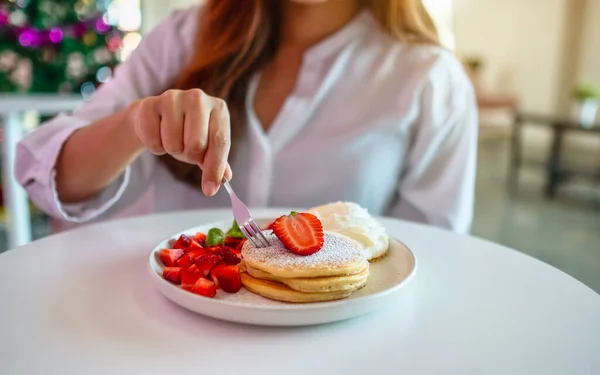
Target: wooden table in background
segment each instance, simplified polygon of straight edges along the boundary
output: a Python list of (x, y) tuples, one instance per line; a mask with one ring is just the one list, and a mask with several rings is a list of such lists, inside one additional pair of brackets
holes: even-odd
[(509, 186), (512, 192), (516, 189), (518, 180), (518, 172), (521, 165), (529, 161), (523, 160), (522, 153), (522, 131), (524, 126), (531, 125), (544, 126), (552, 129), (552, 143), (546, 164), (547, 173), (545, 193), (550, 198), (555, 197), (559, 185), (566, 175), (571, 174), (577, 174), (596, 179), (600, 178), (600, 164), (597, 173), (586, 173), (581, 171), (567, 170), (562, 164), (564, 134), (569, 132), (576, 133), (585, 133), (596, 136), (600, 136), (600, 122), (590, 127), (585, 127), (578, 122), (563, 116), (557, 116), (527, 113), (517, 113), (515, 119), (515, 127), (512, 138), (511, 157), (509, 180)]

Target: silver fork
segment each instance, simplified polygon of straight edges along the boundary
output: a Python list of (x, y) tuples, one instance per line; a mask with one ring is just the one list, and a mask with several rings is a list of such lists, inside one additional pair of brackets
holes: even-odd
[(261, 229), (255, 222), (244, 203), (239, 199), (233, 190), (227, 179), (223, 177), (222, 183), (226, 189), (230, 196), (233, 214), (236, 221), (241, 230), (247, 239), (251, 240), (254, 245), (259, 248), (271, 246), (270, 244), (263, 234)]

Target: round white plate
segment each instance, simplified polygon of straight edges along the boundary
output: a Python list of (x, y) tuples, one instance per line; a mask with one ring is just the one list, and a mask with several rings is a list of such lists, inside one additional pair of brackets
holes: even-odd
[[(175, 303), (185, 308), (200, 314), (223, 320), (247, 324), (271, 326), (296, 326), (320, 324), (348, 319), (369, 313), (381, 308), (394, 299), (404, 285), (415, 272), (416, 260), (413, 253), (402, 243), (394, 238), (390, 238), (390, 245), (387, 255), (381, 260), (371, 263), (367, 285), (346, 299), (328, 302), (301, 304), (295, 304), (273, 301), (252, 293), (244, 288), (235, 294), (229, 294), (219, 290), (215, 298), (208, 298), (188, 292), (164, 279), (162, 275), (163, 265), (158, 256), (159, 249), (169, 248), (181, 234), (192, 235), (198, 232), (207, 233), (210, 228), (216, 227), (226, 231), (231, 227), (231, 221), (213, 223), (195, 227), (174, 235), (158, 244), (152, 251), (149, 258), (148, 268), (152, 280), (162, 294)], [(272, 220), (265, 219), (256, 221), (261, 226)]]

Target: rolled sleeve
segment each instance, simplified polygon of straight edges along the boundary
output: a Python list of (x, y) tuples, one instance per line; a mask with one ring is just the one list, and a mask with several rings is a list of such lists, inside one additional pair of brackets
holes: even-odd
[(121, 175), (98, 195), (82, 203), (68, 204), (64, 204), (60, 202), (56, 188), (55, 175), (56, 173), (53, 169), (51, 179), (51, 189), (54, 193), (54, 203), (58, 210), (62, 218), (72, 222), (85, 222), (100, 216), (114, 206), (116, 202), (120, 200), (130, 182), (131, 168), (129, 165)]
[(74, 222), (84, 222), (97, 217), (105, 212), (121, 198), (130, 182), (131, 170), (130, 166), (111, 184), (95, 197), (77, 204), (63, 204), (58, 198), (55, 179), (56, 175), (55, 166), (62, 147), (68, 138), (79, 128), (87, 125), (88, 121), (71, 116), (60, 116), (27, 137), (27, 142), (21, 142), (17, 148), (17, 166), (15, 170), (15, 176), (18, 182), (23, 186), (35, 205), (52, 217)]

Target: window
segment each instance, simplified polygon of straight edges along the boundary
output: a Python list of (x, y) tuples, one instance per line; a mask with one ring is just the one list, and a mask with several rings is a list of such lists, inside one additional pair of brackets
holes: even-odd
[(453, 26), (453, 13), (452, 0), (423, 0), (425, 6), (431, 14), (438, 29), (441, 43), (447, 48), (454, 50), (455, 48), (455, 40)]

